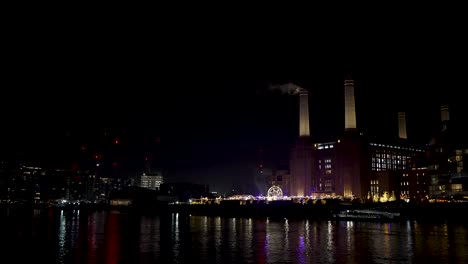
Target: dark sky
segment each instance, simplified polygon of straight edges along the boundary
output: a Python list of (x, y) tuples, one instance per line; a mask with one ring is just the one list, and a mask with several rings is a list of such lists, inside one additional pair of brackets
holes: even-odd
[(25, 23), (11, 29), (4, 55), (3, 87), (1, 99), (3, 155), (48, 158), (63, 156), (66, 138), (73, 138), (73, 144), (91, 142), (106, 129), (111, 129), (115, 135), (135, 147), (127, 146), (129, 159), (139, 159), (137, 152), (154, 137), (161, 137), (167, 179), (172, 181), (185, 180), (209, 184), (212, 190), (225, 191), (233, 185), (248, 186), (256, 163), (256, 152), (260, 146), (267, 151), (267, 161), (280, 167), (287, 165), (288, 151), (298, 132), (297, 98), (266, 89), (270, 83), (294, 82), (310, 90), (311, 132), (316, 140), (331, 140), (343, 130), (343, 78), (350, 71), (356, 80), (356, 94), (359, 128), (373, 135), (391, 137), (397, 134), (396, 111), (407, 111), (409, 137), (421, 145), (429, 141), (431, 131), (437, 128), (439, 104), (445, 101), (453, 106), (452, 117), (463, 120), (463, 103), (467, 100), (460, 94), (466, 87), (467, 44), (462, 33), (450, 23), (443, 24), (418, 22), (399, 26), (388, 23), (376, 27), (340, 24), (331, 28), (312, 26), (298, 21), (290, 25), (274, 22), (218, 24), (208, 20), (199, 22), (152, 26), (135, 23), (114, 23), (110, 21), (94, 24), (75, 22), (68, 26), (52, 20), (44, 24)]

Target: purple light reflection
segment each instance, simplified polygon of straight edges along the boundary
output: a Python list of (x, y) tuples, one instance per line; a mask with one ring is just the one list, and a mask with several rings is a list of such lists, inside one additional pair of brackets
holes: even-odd
[(299, 238), (299, 242), (297, 250), (297, 256), (299, 263), (306, 263), (305, 254), (305, 247), (304, 236), (300, 236)]

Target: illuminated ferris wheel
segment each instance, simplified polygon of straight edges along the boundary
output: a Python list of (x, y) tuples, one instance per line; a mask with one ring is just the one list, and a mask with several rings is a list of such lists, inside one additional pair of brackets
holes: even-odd
[(277, 198), (281, 198), (283, 197), (283, 193), (280, 187), (276, 186), (273, 186), (268, 189), (267, 197), (268, 195), (268, 197)]

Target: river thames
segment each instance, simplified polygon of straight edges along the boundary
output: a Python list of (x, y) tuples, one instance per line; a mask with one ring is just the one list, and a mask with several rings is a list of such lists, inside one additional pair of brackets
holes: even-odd
[(1, 263), (106, 263), (110, 264), (125, 263), (468, 263), (468, 224), (459, 223), (407, 221), (392, 223), (337, 221), (315, 221), (304, 219), (236, 218), (193, 216), (174, 213), (161, 216), (145, 216), (112, 211), (83, 213), (77, 210), (63, 211), (50, 209), (21, 212), (2, 211), (0, 218)]

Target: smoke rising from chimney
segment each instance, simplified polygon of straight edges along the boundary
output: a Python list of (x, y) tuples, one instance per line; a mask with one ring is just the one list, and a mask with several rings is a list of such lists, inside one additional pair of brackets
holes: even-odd
[(270, 85), (269, 88), (271, 90), (278, 90), (285, 94), (295, 95), (299, 93), (299, 137), (309, 137), (310, 135), (309, 113), (308, 94), (307, 90), (295, 84), (291, 83), (276, 85)]
[(304, 89), (292, 83), (286, 83), (288, 84), (274, 85), (269, 84), (269, 90), (278, 90), (283, 93), (286, 94), (294, 95), (299, 93), (301, 90), (305, 90)]

